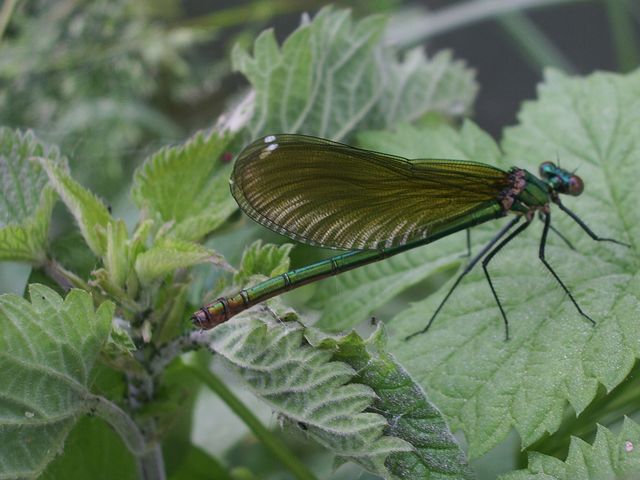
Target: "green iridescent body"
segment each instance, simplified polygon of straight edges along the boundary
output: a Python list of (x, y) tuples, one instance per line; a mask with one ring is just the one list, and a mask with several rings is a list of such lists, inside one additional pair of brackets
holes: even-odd
[(431, 235), (427, 238), (404, 245), (387, 249), (347, 252), (288, 272), (266, 280), (252, 287), (243, 290), (232, 296), (221, 298), (210, 304), (194, 314), (198, 316), (196, 323), (199, 328), (210, 329), (237, 314), (268, 299), (303, 285), (372, 263), (403, 252), (432, 242), (451, 234), (489, 220), (497, 218), (503, 215), (498, 205), (488, 207), (485, 212), (474, 213), (472, 218), (467, 219)]
[[(538, 211), (545, 221), (539, 257), (558, 281), (583, 316), (592, 321), (580, 308), (571, 294), (544, 259), (544, 246), (550, 225), (550, 202), (556, 203), (596, 240), (618, 241), (598, 237), (574, 214), (561, 204), (558, 194), (579, 195), (584, 187), (580, 178), (550, 162), (543, 163), (540, 168), (541, 179), (525, 170), (515, 167), (507, 171), (477, 162), (436, 159), (409, 160), (399, 157), (354, 148), (327, 140), (298, 135), (270, 135), (252, 143), (238, 156), (230, 182), (232, 194), (244, 212), (256, 221), (277, 232), (307, 244), (350, 251), (280, 275), (207, 305), (193, 314), (192, 321), (199, 328), (210, 329), (237, 314), (267, 299), (303, 285), (428, 244), (451, 234), (512, 213), (516, 216), (471, 260), (423, 330), (427, 329), (461, 279), (482, 258), (486, 276), (508, 331), (507, 319), (486, 267), (492, 257), (507, 243), (527, 227)], [(511, 228), (523, 218), (526, 222), (508, 235)]]

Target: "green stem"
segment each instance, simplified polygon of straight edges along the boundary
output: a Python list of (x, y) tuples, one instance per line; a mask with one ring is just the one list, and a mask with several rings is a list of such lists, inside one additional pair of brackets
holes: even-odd
[(589, 1), (590, 0), (470, 0), (423, 15), (422, 21), (414, 23), (406, 28), (395, 30), (393, 38), (388, 38), (389, 43), (401, 47), (407, 47), (421, 43), (426, 39), (472, 24), (496, 18), (514, 12), (519, 12), (529, 9), (540, 8), (557, 4), (562, 4)]
[(7, 27), (9, 23), (14, 10), (18, 0), (4, 0), (2, 6), (0, 10), (0, 42), (2, 38)]
[(74, 273), (66, 269), (56, 261), (52, 259), (47, 259), (43, 262), (42, 267), (47, 275), (53, 280), (64, 290), (68, 290), (74, 287), (82, 289), (89, 292), (92, 290), (88, 283)]
[(177, 357), (185, 353), (199, 349), (206, 346), (207, 336), (198, 331), (192, 331), (174, 339), (170, 342), (164, 345), (153, 355), (148, 364), (148, 371), (152, 377), (163, 374), (168, 364), (172, 362)]
[(523, 14), (519, 13), (512, 13), (497, 19), (498, 23), (502, 28), (511, 38), (531, 67), (536, 71), (540, 71), (545, 67), (552, 66), (570, 74), (577, 73), (576, 69), (570, 61), (536, 25)]
[(155, 442), (152, 449), (151, 449), (144, 455), (140, 458), (139, 467), (139, 471), (140, 477), (144, 480), (165, 480), (166, 476), (164, 464), (164, 459), (162, 449), (159, 443)]
[(610, 29), (612, 35), (618, 68), (621, 72), (628, 72), (632, 70), (640, 64), (640, 53), (634, 30), (633, 21), (629, 7), (621, 0), (607, 0), (606, 4)]
[(138, 457), (144, 455), (148, 449), (146, 442), (142, 434), (132, 418), (117, 405), (104, 397), (97, 395), (88, 395), (87, 400), (94, 414), (109, 424), (120, 436), (131, 453)]
[(275, 457), (293, 474), (296, 479), (305, 480), (316, 480), (316, 478), (295, 456), (280, 439), (279, 439), (260, 422), (253, 414), (233, 393), (219, 378), (209, 371), (186, 364), (187, 371), (213, 391), (227, 404), (238, 417), (242, 419), (255, 435), (270, 452)]
[(124, 411), (114, 403), (104, 397), (97, 395), (88, 395), (87, 400), (94, 414), (109, 424), (119, 435), (131, 453), (135, 456), (140, 476), (145, 480), (162, 480), (166, 478), (162, 453), (159, 443), (155, 442), (148, 443), (144, 436), (132, 418)]
[(195, 27), (207, 30), (217, 30), (223, 28), (245, 25), (251, 22), (256, 22), (265, 21), (282, 14), (303, 11), (316, 6), (320, 3), (316, 0), (258, 0), (238, 6), (217, 10), (209, 14), (193, 18), (185, 21), (180, 24), (181, 27)]

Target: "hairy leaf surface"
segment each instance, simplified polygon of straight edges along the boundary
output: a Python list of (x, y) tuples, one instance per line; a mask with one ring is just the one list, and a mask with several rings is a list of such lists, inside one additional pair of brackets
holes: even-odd
[(305, 341), (303, 326), (293, 321), (262, 321), (254, 319), (257, 312), (251, 311), (215, 328), (211, 334), (210, 348), (227, 360), (254, 391), (290, 424), (298, 427), (309, 436), (344, 459), (354, 461), (385, 478), (401, 478), (412, 473), (414, 478), (468, 478), (464, 459), (436, 409), (427, 403), (422, 390), (412, 382), (399, 365), (383, 350), (384, 345), (378, 336), (366, 343), (355, 334), (340, 338), (325, 338), (317, 333), (310, 338), (315, 347)]
[(94, 254), (101, 256), (107, 252), (107, 227), (112, 218), (108, 209), (99, 198), (71, 177), (69, 173), (47, 158), (40, 157), (39, 162), (49, 178), (49, 182), (56, 190), (76, 221), (87, 244)]
[(572, 438), (568, 456), (564, 462), (554, 457), (533, 452), (528, 455), (528, 469), (509, 473), (501, 476), (499, 480), (571, 480), (575, 479), (588, 480), (617, 480), (638, 478), (640, 474), (640, 428), (638, 424), (629, 419), (625, 419), (621, 430), (617, 435), (604, 427), (599, 427), (593, 446), (578, 438)]
[[(502, 250), (488, 268), (510, 321), (511, 339), (505, 343), (502, 321), (480, 267), (468, 275), (441, 312), (429, 332), (405, 343), (402, 338), (424, 327), (451, 283), (439, 292), (399, 314), (392, 324), (397, 341), (393, 348), (402, 363), (425, 387), (455, 427), (463, 430), (469, 442), (471, 456), (481, 455), (501, 441), (513, 426), (518, 431), (525, 446), (558, 429), (568, 403), (579, 413), (594, 399), (599, 382), (610, 390), (623, 380), (640, 354), (637, 336), (640, 313), (640, 289), (638, 245), (640, 230), (640, 210), (628, 207), (640, 204), (640, 191), (635, 185), (640, 172), (640, 140), (634, 132), (640, 131), (640, 75), (595, 74), (583, 79), (572, 79), (555, 72), (548, 72), (537, 101), (525, 104), (519, 116), (520, 125), (506, 131), (504, 144), (507, 160), (502, 165), (514, 164), (534, 172), (542, 161), (558, 159), (565, 168), (577, 168), (586, 185), (583, 195), (562, 200), (598, 234), (632, 244), (630, 248), (606, 242), (594, 242), (577, 224), (552, 205), (553, 223), (576, 247), (572, 250), (554, 234), (547, 244), (547, 259), (587, 313), (597, 322), (595, 328), (581, 316), (537, 257), (541, 228), (538, 222)], [(500, 221), (473, 229), (474, 251), (495, 232)], [(435, 255), (448, 249), (439, 243), (429, 247)]]
[(265, 31), (256, 39), (252, 56), (237, 46), (232, 53), (233, 66), (248, 78), (255, 90), (254, 112), (248, 126), (247, 142), (268, 133), (304, 133), (340, 141), (347, 137), (356, 129), (388, 128), (400, 122), (413, 121), (430, 112), (438, 112), (448, 116), (459, 116), (468, 110), (477, 90), (473, 75), (460, 61), (454, 61), (448, 53), (437, 54), (433, 59), (427, 59), (421, 50), (411, 50), (403, 60), (397, 60), (397, 53), (384, 45), (381, 39), (386, 20), (381, 16), (370, 16), (354, 22), (348, 10), (336, 10), (326, 6), (311, 21), (305, 17), (302, 24), (279, 48), (272, 30)]
[(31, 284), (30, 289), (31, 302), (14, 295), (0, 295), (0, 352), (0, 445), (0, 478), (36, 477), (63, 447), (65, 438), (81, 414), (85, 413), (88, 407), (85, 401), (94, 365), (102, 347), (108, 338), (114, 307), (110, 302), (105, 302), (95, 311), (89, 293), (73, 289), (64, 300), (53, 291), (41, 285)]
[(165, 233), (180, 240), (198, 240), (218, 228), (236, 208), (235, 204), (229, 192), (228, 183), (230, 167), (224, 156), (229, 139), (212, 132), (199, 132), (182, 145), (164, 148), (146, 160), (144, 164), (136, 171), (132, 193), (133, 197), (140, 208), (144, 209), (149, 217), (157, 221), (158, 226), (164, 225)]
[(38, 263), (44, 261), (51, 213), (55, 199), (55, 194), (51, 186), (47, 186), (47, 176), (38, 163), (30, 160), (35, 156), (47, 156), (53, 163), (64, 164), (57, 149), (45, 146), (29, 131), (24, 133), (6, 128), (0, 128), (0, 180), (2, 187), (0, 194), (0, 260), (18, 260)]

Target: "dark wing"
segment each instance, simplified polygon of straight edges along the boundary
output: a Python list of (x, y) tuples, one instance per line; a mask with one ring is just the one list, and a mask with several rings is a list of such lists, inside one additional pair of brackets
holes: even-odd
[(236, 162), (230, 183), (232, 194), (244, 212), (257, 222), (277, 232), (307, 244), (344, 250), (389, 248), (427, 237), (459, 219), (493, 203), (499, 213), (498, 196), (508, 184), (507, 173), (497, 168), (474, 162), (435, 159), (413, 160), (352, 147), (323, 139), (299, 135), (284, 134), (267, 136), (254, 142), (241, 152)]

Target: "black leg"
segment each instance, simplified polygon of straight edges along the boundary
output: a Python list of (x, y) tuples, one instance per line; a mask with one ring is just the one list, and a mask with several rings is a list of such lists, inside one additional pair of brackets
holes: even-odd
[(611, 238), (604, 238), (597, 235), (573, 212), (563, 205), (559, 199), (555, 199), (554, 201), (559, 207), (563, 211), (577, 223), (593, 240), (598, 241), (606, 241), (618, 244), (627, 247), (632, 247), (628, 244)]
[(488, 271), (488, 265), (491, 260), (503, 247), (526, 229), (531, 224), (531, 220), (527, 220), (526, 223), (520, 226), (495, 247), (485, 258), (482, 263), (484, 273), (490, 287), (492, 293), (501, 313), (505, 327), (505, 339), (509, 341), (509, 326), (507, 318)]
[(279, 323), (284, 324), (283, 320), (270, 306), (265, 303), (264, 303), (260, 305), (261, 309), (262, 309), (267, 312)]
[(461, 257), (471, 257), (471, 236), (470, 229), (466, 229), (466, 236), (467, 250), (466, 254), (461, 255)]
[(551, 224), (550, 229), (563, 240), (570, 249), (575, 251), (576, 250), (572, 243), (557, 229), (552, 225)]
[[(575, 251), (576, 250), (572, 243), (570, 242), (568, 238), (552, 225), (550, 225), (550, 229), (560, 237), (570, 249)], [(539, 216), (540, 220), (544, 222), (544, 216), (541, 211), (540, 213), (539, 211)]]
[(477, 263), (514, 225), (520, 221), (521, 216), (516, 216), (498, 232), (482, 250), (472, 259), (470, 261), (455, 281), (453, 285), (450, 289), (433, 314), (426, 326), (421, 330), (405, 337), (405, 341), (410, 339), (417, 335), (421, 334), (427, 331), (444, 305), (461, 281), (464, 276), (472, 270)]
[(590, 321), (595, 326), (595, 321), (584, 312), (579, 305), (571, 293), (547, 261), (545, 257), (545, 249), (547, 236), (550, 225), (550, 214), (546, 213), (544, 217), (544, 226), (539, 248), (539, 258), (545, 266), (550, 272), (568, 296), (580, 314)]

